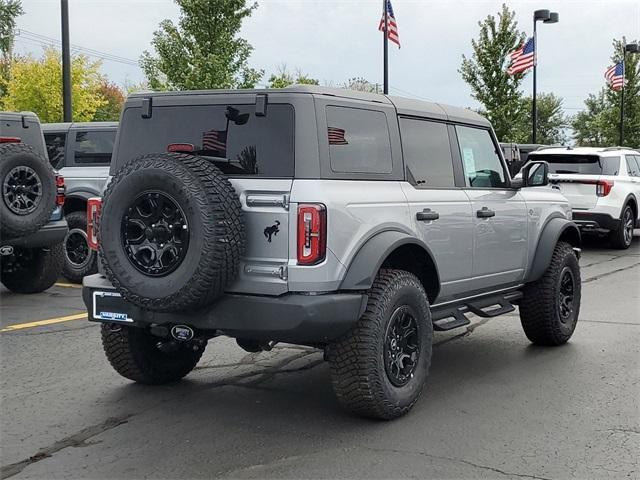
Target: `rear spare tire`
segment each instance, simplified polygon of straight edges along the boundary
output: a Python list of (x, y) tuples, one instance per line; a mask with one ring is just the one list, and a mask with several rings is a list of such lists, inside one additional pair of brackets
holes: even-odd
[(28, 235), (35, 232), (48, 221), (55, 207), (56, 187), (55, 174), (48, 161), (27, 144), (0, 144), (0, 186), (1, 190), (0, 209), (0, 235), (5, 238), (13, 238)]
[(161, 153), (142, 156), (127, 163), (115, 174), (104, 195), (99, 231), (101, 255), (106, 276), (125, 299), (146, 309), (158, 311), (174, 311), (199, 308), (210, 303), (222, 294), (225, 288), (236, 277), (245, 245), (245, 232), (240, 201), (232, 185), (221, 171), (212, 163), (201, 157), (171, 153)]
[(61, 243), (44, 248), (16, 248), (11, 256), (2, 258), (2, 266), (0, 276), (0, 280), (6, 288), (15, 293), (28, 294), (39, 293), (53, 286), (61, 274), (63, 259), (63, 248)]

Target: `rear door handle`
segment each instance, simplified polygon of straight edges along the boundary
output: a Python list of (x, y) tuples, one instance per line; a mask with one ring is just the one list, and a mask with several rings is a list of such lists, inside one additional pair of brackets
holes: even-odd
[(428, 208), (427, 208), (422, 211), (423, 212), (418, 212), (416, 215), (417, 220), (420, 221), (431, 221), (439, 219), (439, 213)]
[(478, 218), (487, 218), (494, 217), (495, 215), (495, 211), (491, 210), (486, 207), (482, 207), (482, 209), (481, 210), (477, 210), (476, 214)]

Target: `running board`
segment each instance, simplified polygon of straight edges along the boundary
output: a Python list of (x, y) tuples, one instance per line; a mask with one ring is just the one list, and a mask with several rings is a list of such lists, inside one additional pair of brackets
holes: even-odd
[(514, 305), (522, 296), (521, 292), (517, 291), (502, 295), (496, 295), (439, 308), (432, 310), (432, 318), (434, 330), (439, 331), (446, 331), (470, 324), (470, 319), (465, 315), (470, 313), (485, 318), (491, 318), (515, 311)]

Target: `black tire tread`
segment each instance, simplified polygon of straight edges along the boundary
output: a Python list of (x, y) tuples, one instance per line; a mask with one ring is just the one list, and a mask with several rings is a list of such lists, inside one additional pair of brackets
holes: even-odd
[(624, 238), (624, 226), (623, 221), (627, 210), (630, 209), (632, 213), (633, 218), (635, 219), (633, 208), (627, 203), (622, 210), (622, 213), (620, 219), (620, 223), (617, 229), (609, 233), (609, 239), (612, 247), (616, 249), (624, 250), (629, 248), (632, 244), (626, 244)]
[(201, 211), (212, 211), (211, 219), (203, 224), (205, 238), (217, 240), (213, 242), (204, 242), (198, 267), (191, 280), (173, 294), (160, 298), (147, 298), (138, 294), (122, 283), (109, 264), (102, 250), (102, 241), (99, 241), (101, 252), (100, 256), (105, 274), (119, 292), (129, 301), (146, 309), (158, 311), (176, 311), (186, 309), (197, 309), (210, 303), (222, 294), (226, 286), (236, 278), (239, 268), (239, 261), (245, 249), (246, 239), (242, 208), (238, 196), (230, 182), (222, 172), (210, 162), (200, 157), (174, 153), (144, 155), (127, 163), (119, 170), (110, 183), (104, 196), (103, 205), (108, 203), (118, 183), (128, 175), (141, 169), (160, 168), (190, 184), (186, 188), (194, 188), (203, 193), (195, 197)]
[(118, 329), (113, 329), (109, 324), (102, 324), (101, 329), (101, 335), (103, 348), (109, 362), (117, 373), (124, 377), (139, 383), (157, 385), (175, 382), (181, 379), (193, 370), (202, 356), (204, 348), (195, 351), (185, 348), (173, 354), (158, 362), (158, 355), (165, 355), (158, 351), (150, 350), (155, 348), (149, 338), (144, 338), (151, 335), (147, 330), (140, 328), (123, 326)]
[[(540, 279), (525, 286), (522, 299), (519, 306), (521, 323), (527, 337), (532, 343), (547, 346), (556, 346), (566, 343), (573, 333), (567, 334), (562, 332), (557, 317), (557, 285), (558, 277), (567, 257), (572, 257), (578, 263), (572, 246), (566, 242), (558, 242), (554, 250), (550, 265)], [(579, 298), (580, 292), (580, 271), (578, 267), (574, 272)], [(576, 317), (579, 311), (579, 303), (577, 308)]]
[(63, 255), (63, 249), (62, 244), (57, 244), (45, 249), (40, 249), (32, 263), (25, 268), (9, 273), (3, 272), (1, 280), (7, 289), (15, 293), (28, 294), (39, 293), (44, 291), (51, 287), (58, 279), (62, 271)]
[[(381, 356), (378, 343), (379, 335), (384, 335), (383, 312), (392, 300), (391, 294), (394, 286), (407, 285), (420, 290), (427, 302), (427, 296), (420, 281), (412, 274), (403, 270), (381, 269), (370, 290), (366, 310), (348, 334), (330, 346), (328, 353), (333, 389), (341, 405), (351, 412), (361, 416), (382, 419), (392, 419), (403, 415), (409, 411), (420, 397), (424, 383), (410, 403), (402, 406), (393, 404), (385, 397), (378, 369), (384, 367), (383, 363), (376, 360)], [(432, 325), (429, 317), (428, 324)]]

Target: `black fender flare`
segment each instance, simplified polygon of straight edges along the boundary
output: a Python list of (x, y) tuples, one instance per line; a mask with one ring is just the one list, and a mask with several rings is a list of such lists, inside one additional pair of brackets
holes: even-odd
[[(640, 206), (636, 197), (633, 193), (629, 193), (625, 199), (623, 203), (623, 209), (631, 202), (635, 203), (636, 209), (636, 217), (634, 220), (637, 222), (640, 217)], [(620, 218), (621, 218), (623, 212), (621, 211)]]
[(438, 286), (440, 285), (440, 277), (434, 257), (428, 246), (422, 241), (403, 232), (397, 231), (383, 231), (373, 236), (363, 244), (355, 255), (350, 264), (340, 286), (340, 290), (367, 290), (371, 287), (376, 276), (383, 263), (394, 250), (404, 245), (412, 244), (422, 248), (429, 257), (435, 268), (436, 281)]
[(525, 282), (532, 282), (538, 280), (544, 273), (550, 264), (555, 247), (562, 235), (571, 231), (571, 235), (577, 239), (577, 244), (572, 245), (575, 248), (580, 248), (581, 238), (580, 230), (573, 221), (557, 217), (549, 220), (543, 229), (537, 244), (535, 254), (531, 263), (527, 271)]

